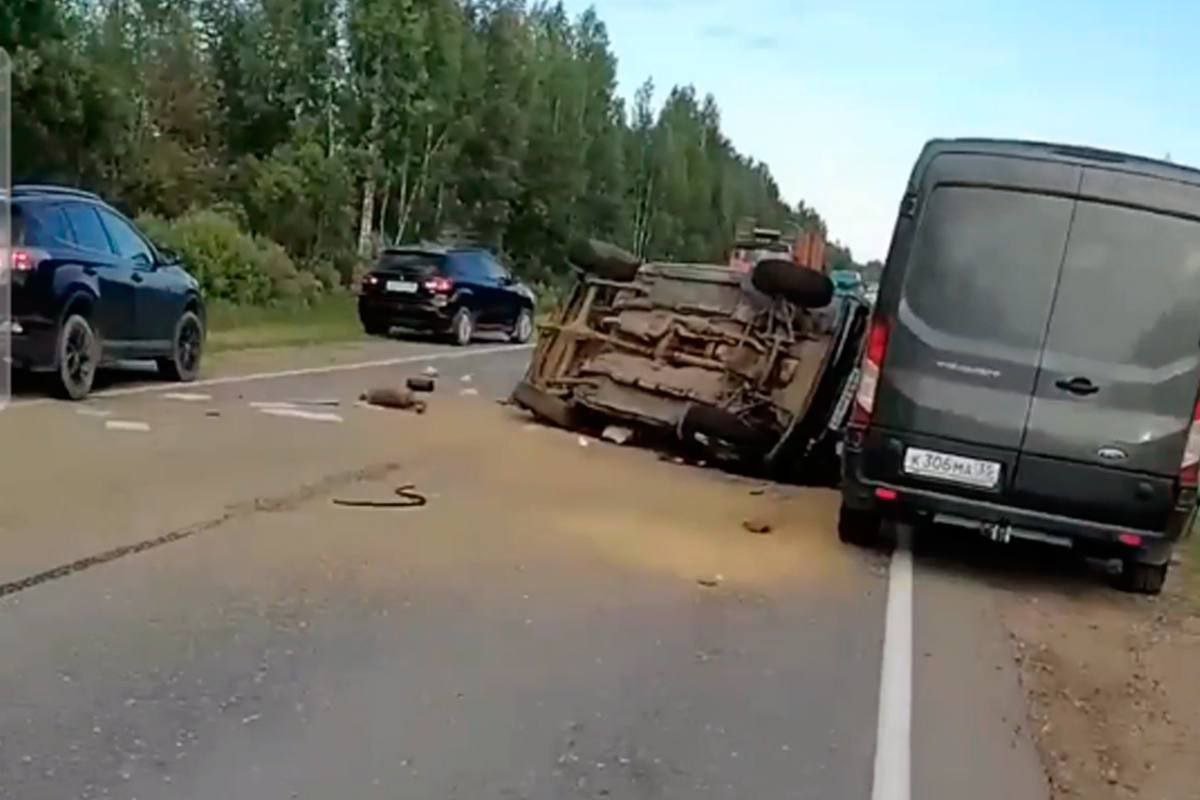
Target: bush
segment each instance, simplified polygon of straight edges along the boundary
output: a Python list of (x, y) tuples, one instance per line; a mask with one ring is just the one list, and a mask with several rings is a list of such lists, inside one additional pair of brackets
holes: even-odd
[(200, 282), (207, 298), (243, 305), (261, 305), (282, 300), (310, 302), (322, 293), (323, 288), (313, 276), (301, 274), (286, 251), (272, 240), (247, 234), (233, 217), (214, 209), (192, 210), (171, 222), (155, 216), (141, 216), (137, 222), (153, 240), (175, 251)]

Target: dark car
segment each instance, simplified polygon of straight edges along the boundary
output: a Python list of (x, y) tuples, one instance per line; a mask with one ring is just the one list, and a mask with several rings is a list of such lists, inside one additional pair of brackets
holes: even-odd
[(1123, 561), (1120, 585), (1131, 592), (1158, 593), (1164, 583), (1173, 542), (1187, 531), (1194, 516), (1200, 451), (1197, 397), (1200, 380), (1200, 171), (1117, 153), (1049, 144), (970, 140), (931, 142), (919, 157), (901, 207), (862, 364), (862, 378), (845, 443), (843, 503), (839, 527), (842, 539), (863, 543), (876, 537), (882, 517), (926, 520), (979, 531), (1000, 542), (1015, 537), (1068, 546), (1084, 554)]
[(66, 398), (78, 400), (89, 394), (97, 367), (120, 360), (155, 359), (162, 374), (173, 380), (192, 381), (198, 374), (205, 335), (205, 308), (198, 283), (172, 255), (156, 248), (128, 219), (93, 194), (63, 187), (16, 185), (12, 192), (12, 292), (11, 355), (14, 367), (54, 373), (59, 390)]
[(471, 247), (458, 248), (431, 245), (388, 248), (381, 255), (375, 269), (363, 278), (359, 302), (359, 316), (365, 331), (373, 335), (386, 335), (394, 327), (447, 336), (459, 346), (470, 344), (477, 331), (501, 331), (518, 344), (527, 342), (533, 334), (535, 297), (532, 291), (518, 280), (487, 250)]

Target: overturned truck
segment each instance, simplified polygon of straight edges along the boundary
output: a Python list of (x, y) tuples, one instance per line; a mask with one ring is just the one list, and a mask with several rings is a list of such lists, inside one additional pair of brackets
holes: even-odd
[(836, 476), (835, 446), (849, 408), (868, 307), (856, 298), (836, 298), (828, 277), (787, 260), (765, 259), (746, 272), (719, 265), (643, 262), (607, 243), (592, 241), (572, 249), (571, 261), (580, 273), (577, 282), (550, 320), (539, 325), (539, 340), (527, 374), (515, 390), (513, 400), (542, 419), (563, 427), (579, 429), (619, 423), (693, 450), (697, 448), (785, 479), (824, 483)]

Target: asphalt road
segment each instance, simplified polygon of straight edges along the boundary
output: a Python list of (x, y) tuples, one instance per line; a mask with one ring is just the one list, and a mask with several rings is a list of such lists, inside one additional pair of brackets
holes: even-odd
[[(841, 547), (833, 533), (834, 493), (758, 484), (542, 427), (498, 403), (522, 372), (529, 350), (486, 344), (466, 351), (425, 344), (378, 342), (368, 345), (229, 355), (206, 380), (187, 388), (119, 378), (82, 406), (47, 400), (28, 387), (0, 417), (0, 544), (0, 798), (699, 798), (1039, 798), (1047, 796), (1038, 760), (1022, 728), (1025, 711), (1011, 656), (988, 594), (967, 570), (917, 560), (909, 615), (889, 613), (889, 556)], [(441, 374), (426, 415), (358, 407), (353, 400), (369, 386), (398, 382), (432, 364)], [(414, 484), (429, 504), (413, 509), (344, 509), (332, 499), (388, 499), (399, 484)], [(880, 688), (885, 649), (902, 677), (883, 717), (908, 724), (880, 726)], [(282, 417), (251, 404), (329, 398), (341, 403)], [(771, 535), (750, 535), (740, 524), (750, 516), (771, 522)]]

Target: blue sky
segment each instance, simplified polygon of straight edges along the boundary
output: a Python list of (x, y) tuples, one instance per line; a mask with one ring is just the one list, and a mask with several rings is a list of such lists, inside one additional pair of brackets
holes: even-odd
[(718, 97), (725, 130), (739, 149), (769, 163), (788, 201), (804, 199), (826, 217), (833, 237), (850, 244), (858, 260), (885, 256), (895, 210), (911, 165), (924, 140), (942, 136), (1018, 137), (1094, 145), (1200, 166), (1200, 4), (1181, 0), (1028, 2), (1024, 0), (939, 2), (732, 0), (565, 0), (572, 15), (593, 4), (607, 27), (619, 64), (620, 93), (628, 98), (646, 77), (654, 78), (659, 102), (673, 84), (689, 83)]

